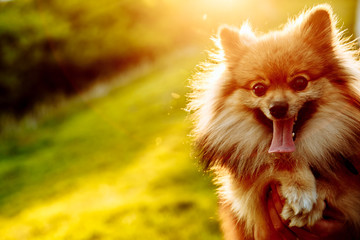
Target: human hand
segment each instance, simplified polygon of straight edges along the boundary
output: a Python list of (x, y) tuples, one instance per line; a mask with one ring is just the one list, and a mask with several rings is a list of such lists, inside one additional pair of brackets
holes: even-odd
[(288, 227), (289, 222), (282, 219), (280, 215), (285, 201), (279, 194), (279, 185), (272, 185), (267, 201), (268, 217), (268, 222), (269, 226), (255, 226), (255, 239), (258, 240), (272, 239), (277, 240), (291, 240), (302, 239), (306, 240), (335, 239), (351, 239), (345, 225), (342, 214), (335, 210), (334, 209), (326, 208), (323, 215), (323, 218), (317, 222), (311, 228), (307, 227), (300, 228), (296, 227)]

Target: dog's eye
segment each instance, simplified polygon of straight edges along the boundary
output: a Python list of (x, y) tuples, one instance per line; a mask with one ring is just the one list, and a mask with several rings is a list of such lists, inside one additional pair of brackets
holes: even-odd
[(301, 76), (299, 76), (295, 78), (290, 82), (290, 86), (293, 90), (297, 91), (301, 91), (304, 90), (307, 86), (308, 85), (308, 81), (305, 77)]
[(265, 94), (267, 89), (266, 85), (265, 85), (261, 83), (258, 83), (254, 85), (252, 89), (255, 95), (259, 97), (264, 95)]

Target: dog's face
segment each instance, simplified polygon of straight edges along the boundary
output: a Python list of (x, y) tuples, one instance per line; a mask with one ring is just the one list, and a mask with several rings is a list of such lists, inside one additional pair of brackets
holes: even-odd
[(248, 108), (254, 110), (260, 110), (260, 114), (265, 116), (258, 118), (266, 125), (271, 125), (267, 122), (272, 121), (273, 129), (273, 141), (268, 152), (295, 152), (295, 145), (292, 139), (293, 133), (293, 126), (301, 113), (301, 123), (294, 127), (299, 132), (305, 122), (316, 109), (317, 102), (335, 86), (329, 80), (336, 59), (333, 54), (333, 25), (330, 14), (326, 10), (320, 9), (306, 16), (293, 27), (257, 38), (248, 28), (244, 30), (237, 30), (225, 27), (220, 32), (220, 40), (231, 75), (232, 84), (226, 84), (234, 91), (226, 90), (224, 91), (233, 95), (232, 100), (240, 102)]
[[(328, 80), (324, 78), (326, 69), (324, 69), (320, 54), (311, 49), (299, 39), (290, 40), (291, 36), (284, 36), (284, 42), (274, 36), (273, 39), (260, 40), (254, 43), (249, 51), (245, 51), (241, 58), (232, 65), (233, 80), (238, 87), (243, 103), (248, 107), (252, 109), (259, 108), (265, 114), (268, 119), (273, 120), (295, 118), (299, 111), (305, 102), (312, 101), (321, 98), (324, 88), (327, 84)], [(291, 44), (284, 43), (287, 39)]]

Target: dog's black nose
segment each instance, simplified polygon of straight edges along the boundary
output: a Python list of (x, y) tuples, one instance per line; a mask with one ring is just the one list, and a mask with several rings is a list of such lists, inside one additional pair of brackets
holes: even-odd
[(272, 116), (278, 119), (284, 118), (287, 114), (288, 108), (289, 108), (289, 104), (286, 102), (281, 101), (277, 101), (270, 104), (270, 109), (269, 109)]

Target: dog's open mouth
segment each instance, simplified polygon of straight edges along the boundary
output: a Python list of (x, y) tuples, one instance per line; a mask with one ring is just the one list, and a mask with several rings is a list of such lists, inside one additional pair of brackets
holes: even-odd
[(305, 123), (309, 120), (316, 111), (318, 106), (316, 101), (310, 101), (305, 103), (298, 113), (296, 117), (288, 119), (271, 121), (273, 120), (268, 119), (260, 109), (256, 110), (255, 113), (256, 119), (266, 126), (272, 130), (273, 136), (268, 153), (290, 153), (295, 151), (295, 138), (300, 132)]
[(273, 123), (273, 136), (271, 144), (269, 149), (269, 153), (290, 153), (295, 151), (295, 144), (293, 138), (293, 128), (295, 120), (294, 118), (289, 118), (291, 119), (279, 120), (274, 120)]

